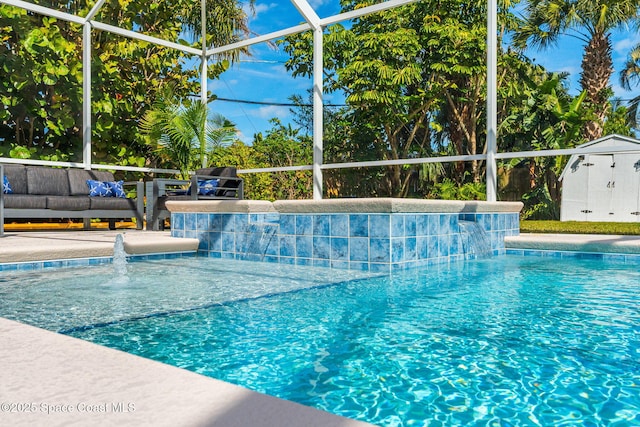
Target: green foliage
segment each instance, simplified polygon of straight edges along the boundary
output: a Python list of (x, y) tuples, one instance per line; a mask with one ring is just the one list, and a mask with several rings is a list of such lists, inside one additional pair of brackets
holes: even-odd
[(429, 194), (429, 198), (434, 198), (446, 200), (486, 200), (486, 185), (483, 183), (477, 183), (471, 182), (460, 185), (449, 179), (444, 179), (442, 182), (434, 184), (431, 194)]
[[(274, 166), (290, 166), (307, 165), (312, 163), (312, 140), (309, 136), (300, 134), (299, 129), (295, 129), (290, 125), (285, 126), (277, 119), (271, 119), (272, 128), (264, 136), (260, 133), (255, 136), (253, 146), (257, 157), (265, 167)], [(270, 188), (264, 197), (270, 200), (283, 199), (302, 199), (313, 198), (313, 183), (311, 171), (291, 171), (289, 172), (275, 172), (270, 174)]]
[[(585, 106), (584, 101), (586, 95), (584, 91), (576, 97), (570, 96), (564, 83), (565, 75), (546, 72), (542, 67), (520, 62), (521, 68), (515, 69), (524, 85), (503, 88), (512, 92), (506, 95), (508, 100), (504, 107), (507, 115), (500, 125), (499, 132), (502, 136), (500, 140), (500, 150), (505, 151), (549, 150), (571, 148), (583, 142), (582, 133), (583, 126), (593, 115), (590, 109)], [(554, 157), (540, 157), (527, 160), (530, 173), (530, 190), (522, 196), (525, 203), (525, 215), (547, 219), (559, 217), (560, 189), (559, 177), (567, 161), (566, 155)], [(512, 159), (511, 167), (519, 163), (522, 159)]]
[(602, 137), (602, 125), (608, 112), (609, 104), (608, 100), (612, 93), (609, 83), (609, 79), (613, 71), (612, 58), (611, 31), (637, 21), (640, 1), (636, 0), (596, 0), (586, 1), (564, 0), (529, 0), (524, 11), (525, 18), (521, 21), (514, 38), (515, 45), (523, 49), (528, 44), (542, 49), (553, 45), (561, 35), (569, 34), (577, 37), (586, 43), (581, 67), (580, 84), (586, 95), (584, 103), (590, 108), (592, 115), (583, 128), (584, 139), (591, 140)]
[[(359, 18), (348, 28), (338, 25), (328, 28), (324, 37), (325, 88), (330, 91), (341, 90), (347, 94), (348, 107), (325, 120), (325, 161), (396, 159), (433, 156), (445, 152), (454, 155), (476, 154), (482, 151), (485, 138), (484, 122), (486, 91), (486, 2), (464, 2), (460, 0), (447, 0), (440, 2), (418, 2)], [(327, 171), (329, 195), (371, 195), (405, 197), (415, 190), (417, 183), (415, 170), (400, 165), (365, 171)], [(292, 56), (287, 66), (294, 76), (310, 76), (312, 71), (312, 32), (285, 38), (284, 49)], [(467, 171), (464, 164), (447, 165), (447, 174), (455, 175), (455, 182), (463, 183), (467, 172), (471, 172), (473, 182), (480, 182), (482, 174), (480, 162), (472, 162)], [(343, 12), (377, 3), (372, 1), (342, 1)], [(513, 25), (513, 20), (503, 7), (500, 14), (506, 28)], [(372, 178), (378, 182), (374, 187), (367, 184)]]
[[(312, 163), (312, 140), (306, 135), (301, 134), (299, 129), (295, 129), (290, 125), (285, 126), (277, 119), (271, 119), (272, 128), (264, 135), (260, 133), (255, 135), (253, 145), (247, 145), (237, 140), (233, 145), (216, 147), (212, 153), (212, 163), (218, 165), (227, 165), (245, 169), (307, 165)], [(250, 199), (263, 200), (292, 199), (305, 199), (312, 198), (313, 190), (312, 171), (286, 171), (269, 173), (254, 173), (243, 176), (245, 180), (245, 197)]]
[(634, 134), (631, 128), (631, 124), (629, 122), (629, 109), (618, 101), (615, 100), (611, 102), (611, 107), (607, 115), (603, 130), (603, 135), (607, 135), (616, 134), (625, 136), (634, 137)]
[[(256, 155), (255, 151), (252, 146), (245, 144), (237, 139), (231, 145), (224, 147), (218, 147), (214, 149), (211, 155), (211, 163), (215, 165), (226, 166), (234, 166), (240, 169), (249, 169), (263, 167)], [(244, 183), (245, 198), (255, 200), (268, 200), (272, 186), (269, 174), (260, 174), (252, 173), (242, 176)]]
[(24, 147), (28, 150), (10, 150), (21, 158), (28, 158), (38, 151), (48, 156), (58, 151), (63, 157), (72, 156), (76, 150), (81, 153), (81, 139), (79, 132), (81, 125), (81, 108), (74, 108), (74, 105), (81, 105), (81, 96), (74, 87), (82, 78), (81, 51), (78, 44), (67, 36), (70, 31), (81, 30), (79, 26), (66, 23), (58, 24), (56, 19), (29, 15), (26, 11), (0, 4), (0, 68), (4, 77), (0, 81), (0, 144), (6, 146), (13, 144)]
[[(351, 108), (343, 110), (337, 118), (340, 122), (348, 124), (347, 128), (332, 126), (327, 133), (329, 141), (325, 145), (328, 149), (328, 157), (357, 153), (356, 158), (372, 155), (378, 159), (398, 159), (414, 153), (426, 154), (429, 147), (428, 116), (433, 103), (434, 93), (430, 88), (429, 77), (424, 75), (424, 44), (419, 34), (423, 24), (415, 5), (408, 5), (358, 19), (350, 29), (337, 25), (330, 27), (326, 35), (324, 48), (326, 73), (325, 86), (329, 91), (342, 90), (347, 94), (347, 102)], [(293, 57), (286, 66), (295, 75), (309, 75), (312, 69), (311, 58), (312, 34), (308, 32), (297, 36), (287, 37), (283, 48)], [(385, 169), (378, 195), (406, 195), (409, 189), (406, 174), (399, 165)], [(343, 10), (364, 6), (373, 2), (343, 2)], [(343, 149), (329, 147), (334, 143), (341, 145)], [(331, 130), (347, 138), (331, 135)]]
[(549, 219), (554, 220), (558, 220), (560, 216), (559, 204), (557, 200), (553, 199), (546, 183), (537, 187), (532, 191), (524, 195), (522, 199), (524, 206), (521, 216), (522, 219), (527, 220), (544, 220)]
[[(0, 149), (15, 144), (29, 149), (31, 157), (45, 159), (52, 158), (82, 161), (82, 26), (44, 17), (5, 5), (0, 5), (0, 68), (5, 78), (0, 79)], [(138, 128), (138, 122), (159, 95), (158, 90), (166, 84), (172, 84), (180, 97), (199, 92), (198, 70), (179, 51), (93, 29), (92, 34), (92, 132), (93, 162), (138, 166), (156, 166), (161, 160), (157, 159)], [(147, 3), (126, 0), (105, 3), (97, 16), (99, 21), (187, 44), (180, 39), (186, 28), (194, 28), (190, 17), (200, 4), (183, 0)], [(216, 13), (216, 19), (209, 22), (217, 30), (210, 33), (209, 43), (235, 40), (247, 31), (247, 17), (239, 1), (226, 0), (207, 3)], [(225, 58), (218, 63), (208, 65), (209, 78), (215, 78), (230, 66)], [(73, 4), (73, 12), (83, 16), (88, 13), (88, 6)], [(238, 52), (228, 54), (233, 60)], [(26, 151), (18, 151), (17, 155), (24, 156)]]
[(148, 138), (147, 142), (162, 157), (162, 161), (170, 167), (177, 167), (186, 179), (191, 170), (208, 166), (208, 157), (216, 148), (230, 144), (234, 141), (236, 132), (235, 125), (220, 115), (209, 115), (208, 107), (198, 100), (186, 99), (180, 99), (176, 96), (173, 86), (169, 85), (163, 88), (161, 96), (159, 96), (151, 109), (147, 110), (140, 123), (141, 132)]

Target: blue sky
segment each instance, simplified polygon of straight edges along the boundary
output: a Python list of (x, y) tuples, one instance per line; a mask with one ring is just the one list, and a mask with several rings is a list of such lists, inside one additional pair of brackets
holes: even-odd
[[(284, 62), (289, 58), (282, 49), (275, 49), (264, 43), (250, 47), (252, 55), (235, 64), (217, 80), (209, 82), (209, 90), (221, 98), (264, 102), (287, 103), (290, 96), (296, 94), (306, 96), (306, 92), (311, 86), (311, 81), (303, 78), (293, 79), (285, 69)], [(252, 142), (254, 133), (261, 132), (265, 133), (270, 128), (269, 119), (276, 117), (288, 124), (292, 119), (289, 107), (270, 105), (254, 105), (221, 101), (215, 101), (210, 105), (214, 112), (219, 113), (235, 123), (240, 131), (240, 138), (247, 143)], [(541, 51), (531, 51), (527, 54), (550, 71), (564, 71), (570, 73), (570, 89), (573, 94), (579, 91), (579, 79), (583, 48), (583, 43), (575, 37), (562, 37), (557, 46)], [(250, 27), (256, 34), (265, 34), (300, 24), (304, 20), (290, 0), (266, 1), (257, 0), (255, 6), (255, 15), (251, 16)], [(640, 42), (640, 37), (637, 31), (616, 31), (613, 38), (613, 58), (615, 71), (610, 82), (617, 96), (627, 100), (640, 93), (640, 87), (630, 92), (624, 91), (619, 84), (619, 73), (631, 48)], [(340, 9), (338, 0), (311, 0), (310, 4), (321, 18), (339, 13)], [(325, 103), (341, 103), (343, 100), (340, 94), (325, 94)]]

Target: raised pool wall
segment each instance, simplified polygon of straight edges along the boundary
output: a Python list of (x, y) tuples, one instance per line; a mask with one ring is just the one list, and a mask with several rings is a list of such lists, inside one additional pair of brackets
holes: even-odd
[(367, 199), (342, 199), (279, 201), (274, 202), (242, 200), (236, 201), (179, 201), (167, 202), (167, 207), (171, 212), (171, 236), (197, 238), (200, 242), (198, 250), (200, 254), (211, 257), (372, 271), (389, 271), (474, 258), (478, 255), (469, 249), (468, 239), (475, 237), (461, 227), (461, 221), (477, 223), (475, 234), (485, 233), (492, 254), (504, 254), (505, 248), (504, 237), (519, 235), (519, 213), (523, 205), (519, 202), (445, 201), (383, 198)]

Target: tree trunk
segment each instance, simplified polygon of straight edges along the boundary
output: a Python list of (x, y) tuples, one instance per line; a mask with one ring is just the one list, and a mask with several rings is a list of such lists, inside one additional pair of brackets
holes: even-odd
[(595, 33), (586, 47), (582, 62), (582, 71), (580, 82), (582, 89), (588, 92), (585, 99), (587, 106), (591, 107), (595, 116), (594, 120), (589, 121), (585, 124), (582, 132), (585, 139), (589, 141), (602, 137), (604, 119), (608, 113), (609, 105), (609, 80), (613, 72), (612, 59), (611, 60), (612, 50), (609, 33)]

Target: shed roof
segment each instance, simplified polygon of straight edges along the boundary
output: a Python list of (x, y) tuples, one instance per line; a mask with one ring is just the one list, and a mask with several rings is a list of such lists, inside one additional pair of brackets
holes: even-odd
[(610, 134), (594, 140), (587, 142), (576, 147), (577, 148), (584, 148), (596, 145), (607, 142), (617, 141), (625, 143), (634, 144), (640, 146), (640, 140), (630, 137), (617, 134)]
[[(598, 145), (605, 144), (612, 147), (615, 146), (618, 150), (620, 146), (628, 146), (629, 150), (625, 150), (623, 151), (636, 152), (640, 151), (640, 140), (630, 137), (617, 134), (611, 134), (585, 143), (575, 147), (580, 149), (594, 147)], [(570, 158), (562, 173), (558, 179), (562, 181), (570, 165), (574, 163), (578, 155), (574, 154)], [(585, 154), (606, 154), (606, 151), (596, 151), (592, 153), (588, 152)]]

